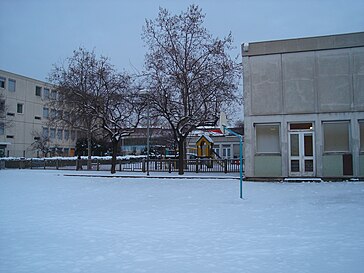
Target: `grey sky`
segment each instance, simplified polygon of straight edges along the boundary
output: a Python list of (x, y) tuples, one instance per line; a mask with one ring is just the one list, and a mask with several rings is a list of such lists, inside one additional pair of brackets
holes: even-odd
[(206, 14), (205, 25), (213, 35), (221, 37), (232, 31), (237, 49), (233, 54), (239, 54), (241, 42), (248, 42), (325, 35), (352, 32), (364, 31), (364, 0), (302, 0), (298, 1), (292, 0), (277, 1), (269, 0), (197, 0), (193, 1), (189, 0), (163, 0), (157, 1), (149, 0), (98, 0), (58, 0), (0, 0), (1, 13), (0, 20), (0, 69), (6, 70), (41, 80), (45, 80), (53, 64), (59, 62), (72, 54), (72, 50), (82, 46), (91, 49), (95, 48), (96, 53), (110, 57), (113, 64), (119, 69), (134, 70), (141, 70), (145, 51), (141, 37), (142, 28), (146, 18), (152, 19), (157, 16), (159, 6), (165, 7), (174, 13), (179, 13), (192, 3), (198, 4)]

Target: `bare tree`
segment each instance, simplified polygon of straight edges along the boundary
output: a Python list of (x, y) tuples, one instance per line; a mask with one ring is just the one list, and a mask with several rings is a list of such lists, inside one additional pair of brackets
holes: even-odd
[(146, 101), (141, 100), (138, 94), (138, 88), (134, 85), (132, 77), (125, 72), (121, 73), (116, 72), (112, 66), (105, 64), (102, 69), (99, 70), (100, 88), (99, 96), (95, 100), (96, 104), (94, 110), (99, 120), (101, 121), (102, 127), (107, 134), (112, 144), (112, 160), (111, 173), (115, 173), (116, 169), (116, 157), (119, 150), (119, 146), (122, 138), (131, 134), (138, 125), (142, 117), (142, 111)]
[(49, 122), (65, 126), (70, 126), (85, 133), (88, 141), (88, 169), (91, 169), (91, 161), (92, 149), (91, 140), (94, 135), (100, 128), (100, 124), (94, 112), (95, 96), (97, 96), (100, 89), (99, 84), (100, 79), (98, 77), (99, 69), (109, 61), (104, 57), (97, 58), (94, 51), (88, 51), (82, 47), (74, 51), (72, 56), (66, 59), (65, 64), (61, 65), (55, 65), (49, 76), (50, 82), (54, 84), (58, 93), (57, 97), (52, 99), (49, 104), (57, 114), (49, 117)]
[(158, 17), (154, 20), (147, 20), (143, 30), (143, 38), (148, 48), (145, 60), (150, 91), (150, 98), (154, 110), (167, 121), (173, 132), (175, 140), (178, 144), (179, 156), (179, 174), (183, 174), (183, 161), (185, 154), (185, 141), (190, 132), (199, 126), (216, 123), (221, 109), (224, 105), (232, 103), (236, 97), (241, 70), (241, 66), (236, 59), (231, 58), (228, 52), (232, 48), (232, 37), (231, 33), (223, 39), (214, 38), (203, 25), (205, 16), (197, 5), (191, 5), (187, 10), (179, 15), (171, 15), (166, 9), (160, 8)]
[(44, 135), (44, 134), (37, 131), (34, 131), (31, 133), (34, 138), (35, 141), (30, 146), (32, 150), (42, 152), (43, 157), (47, 157), (47, 154), (50, 153), (51, 149), (50, 147), (51, 143), (50, 139), (49, 137)]

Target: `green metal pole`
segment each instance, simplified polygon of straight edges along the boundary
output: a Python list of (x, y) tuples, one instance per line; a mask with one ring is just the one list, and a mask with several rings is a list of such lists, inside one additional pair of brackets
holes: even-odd
[(240, 161), (240, 198), (243, 199), (243, 194), (242, 190), (243, 180), (243, 136), (239, 134), (238, 134), (233, 131), (229, 129), (225, 126), (223, 126), (224, 130), (228, 131), (230, 133), (239, 138), (240, 158), (239, 157)]

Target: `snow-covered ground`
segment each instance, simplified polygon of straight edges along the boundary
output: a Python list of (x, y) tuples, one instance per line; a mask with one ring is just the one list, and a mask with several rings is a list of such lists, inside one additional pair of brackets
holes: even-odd
[(364, 272), (364, 182), (323, 183), (270, 183), (244, 182), (244, 200), (239, 199), (239, 179), (204, 179), (112, 178), (63, 176), (77, 172), (30, 170), (0, 170), (0, 271), (5, 273), (26, 272), (36, 273), (75, 272), (115, 273), (126, 272), (195, 272), (199, 273), (264, 272), (290, 273), (319, 272)]

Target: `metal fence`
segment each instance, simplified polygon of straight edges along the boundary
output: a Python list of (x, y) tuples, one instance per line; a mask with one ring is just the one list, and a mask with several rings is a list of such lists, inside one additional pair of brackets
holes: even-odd
[[(79, 159), (75, 160), (63, 159), (50, 159), (44, 158), (42, 159), (24, 159), (0, 160), (0, 168), (33, 169), (49, 169), (72, 170), (80, 169), (85, 170), (87, 169), (87, 159)], [(145, 159), (119, 160), (117, 162), (117, 166), (116, 170), (122, 172), (147, 172), (148, 170), (151, 172), (178, 172), (179, 168), (179, 164), (178, 159), (150, 159), (149, 162)], [(194, 159), (192, 160), (184, 160), (184, 172), (223, 172), (225, 173), (240, 172), (240, 161), (235, 159), (234, 160), (200, 159)], [(111, 159), (92, 159), (92, 170), (101, 171), (109, 171), (111, 168)]]

